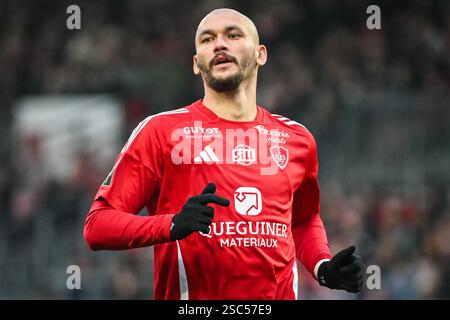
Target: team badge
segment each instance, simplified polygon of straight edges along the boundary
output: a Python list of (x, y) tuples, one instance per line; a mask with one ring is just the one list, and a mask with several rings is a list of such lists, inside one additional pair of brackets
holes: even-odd
[(283, 170), (287, 166), (289, 159), (289, 153), (287, 148), (280, 146), (273, 146), (270, 148), (270, 152), (273, 159), (280, 169)]

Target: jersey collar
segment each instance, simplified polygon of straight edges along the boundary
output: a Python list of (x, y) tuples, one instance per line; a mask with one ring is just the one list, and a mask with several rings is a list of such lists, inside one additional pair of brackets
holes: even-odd
[(263, 122), (264, 116), (264, 112), (263, 108), (258, 105), (256, 105), (257, 109), (257, 115), (255, 120), (249, 121), (237, 121), (229, 120), (221, 118), (217, 115), (210, 109), (203, 104), (203, 99), (200, 99), (193, 103), (193, 104), (196, 109), (206, 117), (210, 120), (233, 123), (238, 124), (250, 124), (259, 123)]

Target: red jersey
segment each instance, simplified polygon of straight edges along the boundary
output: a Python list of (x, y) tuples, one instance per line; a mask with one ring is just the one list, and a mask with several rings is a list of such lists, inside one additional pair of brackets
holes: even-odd
[[(320, 217), (317, 150), (313, 135), (304, 127), (298, 123), (257, 106), (257, 118), (253, 121), (231, 121), (220, 118), (199, 100), (187, 107), (150, 116), (138, 125), (116, 159), (114, 167), (97, 194), (85, 224), (84, 237), (93, 250), (118, 250), (154, 245), (154, 299), (297, 299), (297, 276), (296, 257), (316, 278), (317, 268), (321, 260), (331, 258), (323, 223)], [(179, 213), (189, 197), (199, 195), (209, 182), (216, 183), (218, 196), (230, 199), (230, 207), (208, 204), (216, 209), (209, 234), (195, 232), (180, 241), (170, 241), (170, 228), (173, 215)], [(137, 215), (146, 206), (149, 216)]]

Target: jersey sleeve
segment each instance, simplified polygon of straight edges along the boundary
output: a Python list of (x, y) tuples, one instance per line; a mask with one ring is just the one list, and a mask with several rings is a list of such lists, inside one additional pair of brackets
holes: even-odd
[[(156, 208), (163, 171), (163, 155), (164, 149), (163, 137), (157, 128), (157, 122), (149, 119), (143, 121), (133, 132), (120, 153), (117, 157), (112, 170), (98, 191), (85, 222), (84, 235), (87, 242), (93, 250), (105, 249), (116, 250), (148, 246), (158, 243), (170, 241), (170, 225), (174, 214), (156, 214)], [(146, 206), (149, 210), (149, 216), (141, 216), (137, 215)]]
[(331, 258), (331, 254), (328, 244), (326, 232), (320, 214), (320, 189), (318, 181), (318, 169), (317, 148), (314, 138), (310, 133), (310, 157), (304, 180), (298, 189), (294, 192), (292, 218), (292, 230), (296, 248), (296, 253), (297, 257), (301, 262), (314, 277), (317, 278), (316, 271), (318, 266), (323, 260)]
[(117, 157), (113, 168), (95, 196), (95, 200), (102, 199), (106, 200), (111, 206), (117, 209), (136, 214), (145, 206), (153, 195), (159, 191), (160, 183), (162, 178), (163, 170), (164, 136), (158, 131), (158, 121), (150, 117), (138, 125)]

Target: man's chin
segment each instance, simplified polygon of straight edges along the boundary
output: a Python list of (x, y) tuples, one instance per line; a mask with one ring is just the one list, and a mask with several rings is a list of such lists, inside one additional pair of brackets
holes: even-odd
[(238, 71), (229, 70), (229, 69), (227, 70), (213, 70), (212, 75), (215, 79), (224, 81), (233, 77), (237, 76), (238, 72)]
[(234, 77), (232, 76), (230, 77), (220, 78), (216, 78), (216, 77), (209, 82), (209, 86), (213, 89), (218, 92), (230, 92), (236, 90), (239, 86), (240, 85), (240, 81)]

